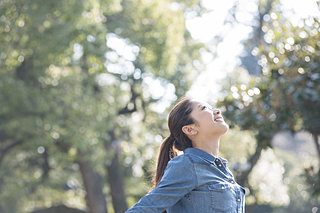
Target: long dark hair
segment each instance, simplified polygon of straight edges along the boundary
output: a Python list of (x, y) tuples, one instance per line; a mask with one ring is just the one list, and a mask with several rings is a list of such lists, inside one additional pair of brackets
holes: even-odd
[(182, 151), (189, 147), (192, 147), (192, 141), (188, 138), (186, 134), (183, 133), (182, 128), (183, 126), (195, 123), (194, 119), (190, 115), (193, 109), (191, 99), (184, 97), (174, 106), (169, 115), (168, 121), (168, 125), (170, 132), (170, 136), (166, 137), (162, 143), (160, 147), (158, 158), (156, 171), (154, 181), (154, 187), (156, 187), (160, 181), (164, 173), (166, 167), (169, 161), (177, 155), (176, 150)]

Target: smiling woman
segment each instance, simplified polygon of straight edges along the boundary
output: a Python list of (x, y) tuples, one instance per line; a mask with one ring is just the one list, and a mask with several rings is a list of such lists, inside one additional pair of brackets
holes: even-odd
[[(230, 170), (228, 169), (226, 160), (218, 156), (219, 152), (219, 145), (221, 136), (227, 132), (230, 127), (224, 122), (220, 109), (212, 109), (207, 103), (187, 98), (183, 98), (174, 107), (170, 112), (168, 124), (170, 132), (170, 136), (165, 139), (161, 145), (160, 150), (155, 177), (153, 190), (145, 196), (126, 213), (157, 212), (161, 212), (166, 211), (170, 213), (182, 212), (187, 213), (228, 212), (244, 213), (245, 189), (236, 183)], [(178, 156), (176, 150), (184, 152)]]

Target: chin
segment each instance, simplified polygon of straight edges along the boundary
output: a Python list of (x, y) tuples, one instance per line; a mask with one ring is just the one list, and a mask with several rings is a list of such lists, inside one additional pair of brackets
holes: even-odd
[(227, 132), (229, 129), (229, 125), (226, 123), (225, 122), (222, 129), (221, 127), (222, 131), (222, 134), (228, 133)]
[(213, 134), (221, 136), (225, 134), (229, 129), (229, 125), (225, 123), (224, 122), (221, 126), (220, 124), (218, 128), (217, 126), (213, 132)]

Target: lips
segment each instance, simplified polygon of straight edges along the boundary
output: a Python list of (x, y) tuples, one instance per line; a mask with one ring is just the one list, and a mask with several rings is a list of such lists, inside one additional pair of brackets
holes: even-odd
[(217, 122), (220, 121), (218, 122), (223, 122), (224, 121), (222, 117), (218, 117), (213, 120)]

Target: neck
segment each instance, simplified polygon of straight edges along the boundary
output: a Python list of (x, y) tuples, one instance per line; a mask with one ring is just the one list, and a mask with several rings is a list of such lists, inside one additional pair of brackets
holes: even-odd
[(203, 139), (199, 138), (200, 139), (193, 140), (193, 147), (204, 151), (216, 157), (218, 157), (219, 151), (220, 136), (218, 137), (216, 137), (207, 139)]

